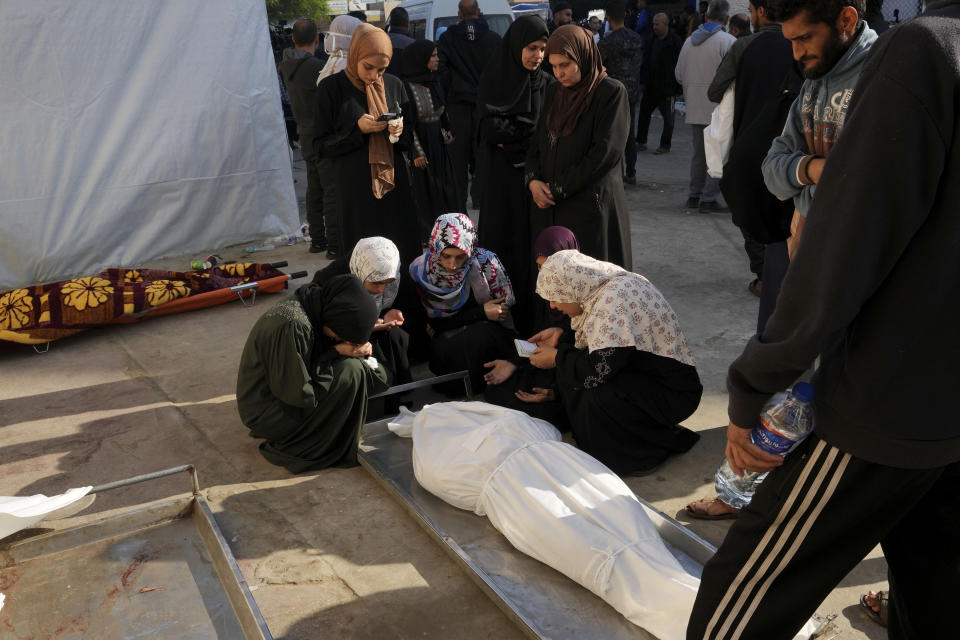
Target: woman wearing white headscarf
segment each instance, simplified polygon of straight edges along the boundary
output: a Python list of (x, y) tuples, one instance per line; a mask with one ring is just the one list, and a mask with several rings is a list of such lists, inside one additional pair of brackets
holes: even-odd
[(362, 22), (353, 16), (342, 15), (333, 19), (324, 39), (324, 50), (329, 56), (327, 61), (320, 73), (317, 82), (317, 86), (325, 78), (335, 73), (342, 71), (346, 66), (351, 39), (354, 31)]
[(672, 453), (686, 452), (699, 439), (699, 435), (677, 424), (695, 412), (703, 392), (691, 352), (676, 315), (662, 294), (645, 278), (608, 262), (598, 261), (575, 250), (563, 250), (546, 259), (538, 276), (536, 291), (551, 307), (570, 317), (571, 331), (555, 328), (544, 330), (530, 339), (540, 346), (530, 357), (532, 365), (545, 369), (556, 368), (558, 393), (566, 411), (578, 446), (620, 474), (645, 473), (657, 467)]
[(351, 273), (362, 281), (365, 289), (373, 296), (379, 314), (370, 341), (373, 346), (374, 355), (387, 371), (390, 385), (401, 384), (411, 381), (408, 354), (410, 335), (401, 328), (405, 320), (402, 311), (393, 307), (398, 294), (400, 282), (400, 256), (396, 245), (387, 238), (377, 236), (362, 239), (358, 241), (349, 259), (343, 258), (336, 260), (314, 275), (313, 282), (321, 285), (336, 276)]
[[(336, 177), (331, 159), (320, 156), (318, 160), (318, 170), (323, 191), (323, 202), (324, 220), (327, 234), (328, 258), (335, 259), (343, 255), (343, 249), (340, 230), (342, 225), (336, 195)], [(343, 70), (346, 66), (352, 35), (358, 25), (363, 23), (353, 16), (343, 15), (337, 17), (331, 22), (329, 31), (325, 35), (323, 46), (328, 58), (317, 79), (318, 88), (322, 80)], [(303, 140), (301, 144), (312, 145), (312, 140)]]

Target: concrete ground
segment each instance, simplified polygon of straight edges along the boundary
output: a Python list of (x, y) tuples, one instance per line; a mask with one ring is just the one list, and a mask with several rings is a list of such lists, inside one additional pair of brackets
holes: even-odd
[[(242, 345), (253, 322), (283, 295), (263, 295), (251, 309), (237, 302), (191, 313), (93, 331), (55, 343), (42, 356), (21, 345), (0, 351), (0, 495), (53, 494), (75, 486), (101, 483), (190, 462), (199, 466), (200, 482), (274, 636), (284, 638), (515, 638), (520, 632), (361, 467), (294, 476), (264, 461), (238, 418), (235, 399), (235, 377)], [(692, 499), (712, 494), (712, 476), (723, 455), (726, 398), (724, 380), (727, 366), (739, 353), (756, 326), (757, 299), (746, 290), (750, 277), (740, 235), (728, 216), (684, 211), (690, 143), (689, 128), (679, 124), (670, 155), (640, 154), (637, 185), (626, 187), (631, 211), (635, 270), (656, 283), (677, 311), (698, 363), (705, 390), (700, 409), (684, 424), (700, 432), (703, 439), (688, 453), (669, 461), (657, 475), (627, 479), (634, 491), (671, 516)], [(885, 562), (877, 548), (845, 578), (818, 610), (838, 614), (835, 624), (843, 640), (886, 638), (886, 633), (857, 610), (858, 596), (868, 589), (885, 588)], [(174, 477), (100, 495), (88, 512), (110, 511), (187, 491), (187, 478)], [(289, 260), (288, 272), (320, 269), (327, 261), (300, 244), (256, 254), (258, 261)], [(722, 541), (730, 522), (686, 521), (679, 519), (716, 546)], [(150, 265), (186, 268), (193, 255), (155, 262)], [(242, 258), (240, 248), (211, 247), (227, 259)], [(300, 161), (295, 172), (302, 201), (305, 176)], [(655, 120), (650, 140), (656, 141), (660, 122)], [(90, 519), (86, 511), (65, 524)]]

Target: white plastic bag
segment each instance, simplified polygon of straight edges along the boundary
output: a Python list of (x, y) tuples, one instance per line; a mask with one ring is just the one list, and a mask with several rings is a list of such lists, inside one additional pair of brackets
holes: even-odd
[(727, 161), (733, 141), (734, 95), (734, 81), (726, 90), (720, 103), (714, 110), (711, 117), (711, 121), (704, 131), (704, 143), (708, 174), (712, 178), (718, 179), (722, 177), (724, 165)]

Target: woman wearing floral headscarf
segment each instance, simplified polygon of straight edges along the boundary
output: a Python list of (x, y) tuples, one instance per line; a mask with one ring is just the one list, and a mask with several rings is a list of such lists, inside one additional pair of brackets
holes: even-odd
[[(392, 240), (397, 246), (404, 262), (419, 254), (419, 234), (402, 152), (410, 148), (412, 136), (408, 98), (402, 82), (394, 76), (383, 74), (392, 56), (391, 40), (384, 31), (368, 24), (361, 24), (353, 32), (345, 69), (321, 81), (317, 93), (314, 146), (319, 157), (331, 160), (334, 170), (343, 249), (349, 254), (357, 242), (372, 230)], [(388, 114), (397, 114), (389, 121), (379, 119)]]
[(537, 282), (536, 292), (571, 319), (571, 331), (551, 327), (530, 338), (540, 346), (531, 356), (531, 364), (543, 369), (556, 368), (558, 393), (568, 416), (577, 445), (619, 474), (646, 473), (660, 465), (670, 454), (688, 451), (700, 436), (677, 424), (695, 412), (703, 392), (693, 357), (675, 313), (660, 292), (647, 279), (607, 262), (598, 261), (572, 249), (555, 253), (543, 263)]
[(561, 225), (573, 231), (585, 253), (630, 269), (632, 264), (628, 213), (621, 175), (621, 162), (629, 130), (629, 103), (626, 91), (620, 82), (607, 76), (591, 33), (576, 25), (566, 25), (555, 30), (548, 40), (545, 53), (558, 81), (547, 89), (526, 160), (525, 179), (532, 197), (531, 220), (534, 236), (549, 225)]
[(432, 231), (427, 251), (410, 265), (409, 271), (426, 314), (427, 332), (430, 336), (429, 365), (432, 372), (438, 375), (469, 369), (474, 390), (479, 391), (484, 385), (484, 363), (508, 356), (515, 351), (512, 342), (514, 335), (510, 308), (515, 302), (513, 287), (503, 266), (495, 254), (475, 246), (476, 232), (471, 219), (464, 214), (452, 213), (438, 217)]
[(386, 368), (390, 385), (403, 384), (411, 381), (408, 353), (410, 338), (409, 334), (401, 328), (405, 321), (403, 313), (394, 306), (399, 291), (400, 279), (400, 256), (395, 244), (387, 238), (377, 236), (361, 239), (356, 245), (349, 259), (341, 258), (332, 262), (314, 275), (313, 282), (322, 285), (333, 277), (345, 274), (352, 274), (361, 280), (365, 289), (372, 295), (377, 306), (379, 316), (374, 326), (370, 341), (373, 347), (373, 355)]

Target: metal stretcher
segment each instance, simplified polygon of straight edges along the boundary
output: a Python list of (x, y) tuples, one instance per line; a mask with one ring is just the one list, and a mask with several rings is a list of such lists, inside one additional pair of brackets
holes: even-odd
[[(414, 477), (412, 461), (412, 439), (394, 436), (387, 428), (388, 418), (365, 425), (359, 452), (360, 463), (461, 567), (494, 602), (528, 637), (560, 639), (655, 639), (652, 635), (631, 623), (603, 600), (557, 571), (515, 549), (485, 518), (451, 506), (422, 488)], [(669, 549), (689, 573), (700, 576), (704, 563), (716, 552), (714, 547), (641, 498), (640, 502)], [(405, 384), (403, 391), (463, 377), (468, 385), (466, 372)], [(382, 395), (390, 395), (395, 389), (390, 389)]]
[(146, 638), (200, 638), (268, 640), (272, 637), (205, 499), (201, 496), (194, 466), (187, 465), (94, 487), (92, 494), (186, 471), (192, 475), (192, 495), (138, 507), (81, 525), (0, 544), (0, 591), (6, 598), (0, 613), (0, 636), (23, 638), (80, 637), (123, 639)]

